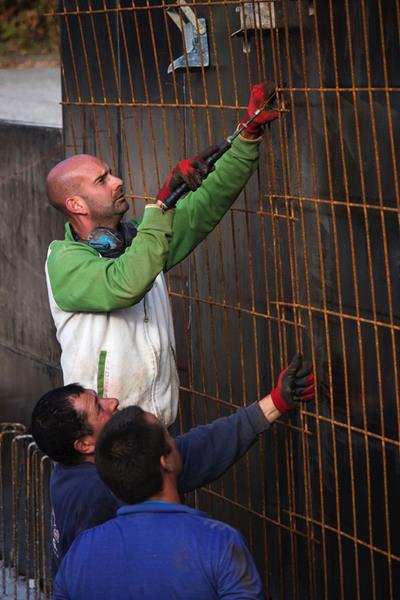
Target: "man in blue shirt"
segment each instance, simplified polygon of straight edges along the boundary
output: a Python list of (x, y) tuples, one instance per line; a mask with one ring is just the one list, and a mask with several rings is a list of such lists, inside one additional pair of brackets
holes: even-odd
[[(31, 429), (34, 439), (43, 452), (58, 463), (53, 470), (50, 487), (53, 516), (53, 549), (55, 568), (57, 568), (72, 542), (79, 533), (113, 518), (121, 504), (109, 490), (100, 478), (94, 465), (94, 455), (97, 438), (105, 424), (117, 413), (118, 400), (111, 398), (98, 398), (94, 391), (83, 388), (75, 383), (49, 391), (41, 398), (33, 411)], [(210, 424), (198, 427), (175, 439), (183, 463), (178, 483), (178, 489), (181, 494), (192, 491), (217, 479), (255, 443), (259, 434), (265, 431), (283, 413), (297, 406), (300, 402), (312, 400), (314, 396), (314, 381), (310, 366), (303, 366), (301, 355), (296, 355), (289, 368), (281, 373), (277, 386), (269, 395), (248, 407), (238, 409), (232, 416), (219, 419)]]
[(96, 467), (103, 481), (125, 506), (118, 510), (116, 518), (83, 533), (73, 542), (60, 567), (55, 581), (54, 600), (131, 600), (139, 598), (145, 600), (214, 600), (226, 598), (241, 600), (263, 598), (261, 580), (251, 556), (241, 535), (232, 528), (180, 503), (178, 482), (182, 467), (182, 460), (176, 443), (167, 430), (156, 417), (136, 406), (119, 411), (103, 428), (96, 445)]

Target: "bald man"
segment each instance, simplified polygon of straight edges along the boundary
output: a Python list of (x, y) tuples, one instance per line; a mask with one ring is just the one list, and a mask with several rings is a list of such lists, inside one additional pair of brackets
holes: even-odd
[[(209, 175), (202, 156), (179, 162), (157, 196), (157, 204), (147, 204), (141, 221), (121, 222), (129, 207), (123, 191), (123, 181), (111, 172), (109, 165), (94, 156), (77, 155), (57, 164), (47, 176), (47, 192), (50, 203), (64, 214), (67, 220), (65, 240), (50, 243), (46, 271), (50, 305), (62, 350), (61, 361), (65, 385), (78, 381), (86, 388), (95, 389), (99, 397), (118, 397), (121, 408), (132, 404), (152, 413), (168, 426), (176, 417), (179, 384), (175, 360), (175, 341), (170, 307), (164, 273), (186, 257), (214, 228), (234, 201), (257, 166), (261, 136), (264, 124), (275, 119), (278, 113), (264, 111), (233, 144), (231, 149), (217, 162), (215, 170)], [(162, 210), (162, 202), (181, 182), (186, 182), (192, 190), (173, 210)], [(270, 91), (264, 84), (253, 87), (249, 108), (249, 112), (261, 105)]]

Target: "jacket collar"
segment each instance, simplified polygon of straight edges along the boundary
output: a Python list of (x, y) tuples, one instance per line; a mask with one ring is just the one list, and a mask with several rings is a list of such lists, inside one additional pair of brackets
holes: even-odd
[(71, 241), (75, 241), (72, 233), (71, 226), (69, 222), (66, 222), (65, 225), (65, 239)]
[(205, 513), (181, 504), (167, 502), (153, 501), (144, 502), (132, 505), (126, 505), (118, 509), (117, 514), (120, 516), (136, 513), (184, 513), (209, 518), (209, 516)]

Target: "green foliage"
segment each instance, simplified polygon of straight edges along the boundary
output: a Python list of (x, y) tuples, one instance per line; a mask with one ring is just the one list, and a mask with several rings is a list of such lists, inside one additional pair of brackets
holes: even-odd
[(55, 17), (45, 15), (51, 13), (55, 5), (54, 0), (0, 0), (0, 43), (7, 44), (11, 44), (18, 49), (29, 49), (39, 47), (49, 50), (57, 48), (57, 31)]

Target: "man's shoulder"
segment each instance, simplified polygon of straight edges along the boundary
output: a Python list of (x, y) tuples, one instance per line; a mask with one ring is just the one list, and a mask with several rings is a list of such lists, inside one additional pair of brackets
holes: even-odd
[(67, 221), (64, 225), (64, 238), (60, 239), (53, 240), (50, 242), (49, 249), (52, 248), (56, 248), (56, 247), (65, 243), (72, 243), (75, 241), (74, 238), (70, 225)]
[(239, 531), (226, 523), (215, 519), (206, 514), (196, 510), (194, 510), (183, 515), (182, 524), (186, 520), (187, 524), (199, 541), (210, 543), (220, 543), (222, 546), (230, 541), (233, 542), (242, 542), (242, 537)]
[(112, 547), (115, 541), (120, 542), (120, 520), (116, 514), (117, 506), (112, 513), (100, 515), (94, 508), (93, 513), (94, 518), (90, 518), (83, 528), (77, 531), (72, 542), (69, 555), (82, 556), (92, 555), (92, 551), (88, 552), (87, 548), (96, 549), (107, 547)]
[(56, 463), (52, 472), (52, 478), (82, 476), (91, 476), (93, 473), (99, 477), (96, 470), (95, 464), (91, 462), (81, 462), (77, 464), (65, 465), (67, 464)]
[(94, 463), (90, 462), (82, 462), (78, 464), (66, 465), (56, 463), (52, 472), (51, 478), (52, 480), (65, 478), (66, 479), (79, 478), (88, 479), (96, 479), (101, 481), (97, 471)]
[(62, 240), (55, 240), (50, 243), (46, 262), (47, 270), (51, 280), (62, 278), (68, 273), (75, 271), (76, 267), (83, 264), (88, 261), (97, 260), (99, 256), (98, 252), (87, 244), (78, 241), (67, 239)]
[(221, 535), (225, 536), (232, 537), (240, 536), (239, 532), (233, 527), (226, 523), (213, 518), (207, 515), (205, 515), (202, 519), (198, 518), (197, 523), (198, 527), (208, 532), (212, 535)]
[[(194, 535), (198, 542), (202, 545), (219, 541), (222, 546), (227, 543), (242, 540), (241, 534), (234, 528), (227, 524), (217, 520), (213, 519), (204, 513), (193, 510), (193, 512), (188, 511), (177, 515), (173, 517), (173, 522), (166, 518), (165, 527), (169, 529), (175, 527), (175, 534), (178, 538), (186, 529), (186, 534), (190, 530), (191, 535)], [(129, 531), (130, 526), (142, 521), (148, 526), (148, 522), (144, 514), (121, 514), (121, 508), (114, 517), (83, 532), (77, 537), (75, 546), (85, 546), (88, 544), (95, 546), (100, 543), (103, 538), (112, 541), (115, 535), (119, 538), (122, 523), (124, 531)], [(164, 529), (162, 521), (154, 521), (157, 525), (159, 533)]]
[(119, 503), (102, 481), (98, 474), (94, 464), (90, 463), (84, 463), (74, 466), (68, 466), (56, 465), (52, 475), (50, 488), (52, 505), (56, 514), (57, 521), (65, 520), (67, 515), (73, 513), (78, 521), (77, 532), (99, 524), (115, 516)]
[(51, 477), (51, 488), (52, 496), (58, 494), (63, 495), (69, 491), (77, 490), (75, 491), (84, 496), (85, 490), (91, 495), (101, 495), (105, 493), (109, 494), (108, 488), (104, 484), (98, 474), (94, 464), (90, 463), (82, 463), (77, 465), (66, 465), (57, 464), (53, 470)]
[(86, 243), (81, 241), (66, 238), (61, 240), (54, 240), (50, 243), (49, 247), (49, 251), (50, 255), (54, 255), (62, 252), (87, 252), (98, 256), (98, 252), (93, 248)]

